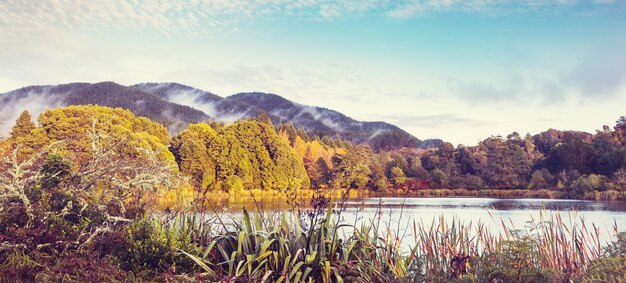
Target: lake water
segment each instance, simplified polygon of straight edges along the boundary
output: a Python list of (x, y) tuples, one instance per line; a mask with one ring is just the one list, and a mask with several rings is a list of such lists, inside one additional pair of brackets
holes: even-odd
[(544, 221), (559, 213), (564, 223), (582, 225), (583, 221), (589, 228), (593, 224), (599, 228), (602, 242), (611, 240), (614, 234), (614, 227), (617, 226), (619, 231), (626, 231), (626, 201), (592, 201), (570, 200), (536, 199), (504, 199), (482, 198), (368, 198), (357, 201), (348, 201), (346, 210), (342, 214), (343, 219), (349, 223), (365, 221), (370, 221), (374, 217), (380, 217), (383, 223), (401, 234), (405, 231), (410, 231), (414, 221), (430, 225), (435, 218), (437, 222), (442, 215), (447, 223), (455, 220), (467, 224), (480, 222), (492, 230), (502, 231), (502, 222), (506, 223), (508, 227), (523, 230), (531, 226), (530, 222)]
[[(537, 223), (541, 221), (546, 221), (559, 214), (563, 222), (569, 226), (576, 225), (580, 228), (583, 223), (590, 229), (595, 225), (599, 230), (601, 242), (607, 242), (614, 239), (616, 226), (620, 232), (626, 230), (626, 201), (593, 201), (571, 200), (537, 199), (506, 199), (484, 198), (407, 198), (390, 197), (386, 198), (368, 198), (347, 201), (344, 209), (340, 215), (342, 222), (349, 224), (371, 223), (373, 219), (408, 240), (402, 244), (411, 244), (411, 234), (413, 223), (423, 223), (426, 227), (430, 226), (434, 219), (439, 222), (442, 215), (445, 222), (459, 221), (466, 225), (472, 224), (474, 228), (479, 222), (496, 234), (503, 233), (503, 221), (509, 229), (528, 230), (531, 222)], [(241, 216), (241, 210), (233, 207), (228, 214), (236, 223)], [(272, 202), (262, 204), (267, 208), (277, 204)]]

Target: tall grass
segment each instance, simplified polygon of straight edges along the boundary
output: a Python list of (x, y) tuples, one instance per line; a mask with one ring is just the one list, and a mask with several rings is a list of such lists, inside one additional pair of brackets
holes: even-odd
[[(368, 221), (350, 224), (342, 221), (341, 210), (329, 203), (325, 207), (302, 213), (296, 210), (270, 214), (259, 211), (251, 214), (244, 208), (241, 218), (230, 222), (220, 220), (220, 227), (207, 227), (196, 218), (184, 213), (177, 214), (176, 221), (163, 222), (163, 225), (174, 225), (194, 235), (201, 247), (200, 252), (180, 251), (196, 262), (203, 272), (200, 277), (211, 281), (246, 282), (441, 282), (449, 281), (480, 282), (557, 282), (584, 281), (592, 265), (606, 255), (607, 246), (600, 241), (600, 229), (594, 225), (589, 226), (583, 221), (564, 221), (561, 213), (545, 214), (522, 230), (514, 228), (511, 223), (501, 222), (502, 229), (495, 231), (480, 223), (465, 223), (442, 216), (427, 223), (414, 221), (404, 230), (382, 222), (378, 216)], [(616, 224), (612, 232), (617, 234), (618, 229)]]

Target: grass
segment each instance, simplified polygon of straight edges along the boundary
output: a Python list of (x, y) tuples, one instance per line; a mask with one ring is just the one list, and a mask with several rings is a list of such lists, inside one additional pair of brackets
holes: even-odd
[[(38, 248), (0, 246), (0, 282), (103, 282), (366, 282), (370, 283), (385, 282), (623, 282), (626, 277), (626, 233), (620, 233), (616, 224), (607, 231), (582, 220), (572, 221), (576, 213), (543, 213), (522, 229), (498, 219), (500, 230), (480, 222), (463, 222), (443, 216), (424, 222), (414, 220), (406, 227), (383, 221), (383, 211), (379, 209), (373, 217), (348, 224), (344, 219), (343, 201), (333, 203), (334, 196), (315, 195), (307, 208), (276, 210), (263, 209), (257, 201), (254, 209), (242, 207), (241, 214), (223, 213), (213, 207), (203, 210), (186, 209), (139, 218), (130, 223), (111, 226), (110, 230), (77, 247), (49, 251)], [(617, 239), (612, 243), (602, 243), (603, 233), (609, 233)], [(38, 237), (29, 230), (20, 230), (30, 235)]]
[[(462, 223), (453, 219), (449, 221), (443, 216), (427, 224), (414, 221), (405, 233), (381, 222), (379, 216), (369, 223), (349, 224), (340, 221), (342, 215), (330, 204), (324, 209), (317, 208), (305, 215), (294, 211), (269, 215), (261, 212), (251, 214), (244, 209), (241, 221), (229, 227), (224, 225), (220, 233), (204, 237), (211, 240), (199, 243), (203, 246), (201, 253), (182, 252), (194, 261), (203, 271), (202, 275), (211, 280), (219, 280), (231, 282), (438, 282), (446, 281), (477, 282), (577, 282), (586, 280), (587, 273), (597, 261), (604, 258), (607, 247), (600, 242), (600, 229), (592, 224), (589, 228), (584, 221), (577, 224), (569, 224), (561, 218), (561, 214), (545, 215), (524, 230), (517, 230), (502, 222), (502, 232), (489, 230), (484, 224)], [(405, 240), (413, 243), (406, 247)], [(617, 234), (617, 226), (612, 229)]]

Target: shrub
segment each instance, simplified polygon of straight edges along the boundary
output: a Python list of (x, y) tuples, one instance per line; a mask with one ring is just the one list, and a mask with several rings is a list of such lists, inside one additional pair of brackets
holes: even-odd
[(485, 254), (473, 262), (478, 270), (478, 277), (485, 282), (552, 282), (551, 276), (557, 271), (541, 268), (539, 264), (540, 260), (538, 257), (540, 254), (538, 249), (539, 243), (534, 239), (528, 236), (523, 236), (511, 241), (507, 241), (503, 242), (500, 249), (494, 252)]
[(186, 250), (194, 252), (198, 249), (192, 241), (190, 233), (186, 231), (180, 231), (169, 223), (149, 218), (142, 218), (129, 225), (124, 231), (120, 231), (101, 238), (101, 242), (96, 244), (101, 246), (101, 251), (107, 252), (111, 252), (120, 259), (122, 268), (126, 270), (136, 271), (147, 270), (166, 270), (172, 267), (180, 271), (191, 271), (195, 269), (195, 266), (191, 260), (179, 252), (179, 250)]

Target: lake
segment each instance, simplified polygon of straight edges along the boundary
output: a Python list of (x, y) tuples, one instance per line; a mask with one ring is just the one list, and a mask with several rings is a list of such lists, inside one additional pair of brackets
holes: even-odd
[[(559, 214), (565, 224), (586, 225), (590, 228), (594, 225), (598, 227), (601, 241), (606, 242), (612, 240), (615, 233), (613, 228), (617, 226), (619, 231), (626, 231), (626, 201), (595, 201), (573, 200), (537, 199), (457, 198), (409, 198), (387, 197), (385, 198), (366, 198), (355, 200), (348, 200), (345, 205), (345, 209), (340, 215), (343, 222), (350, 224), (371, 223), (372, 219), (380, 220), (382, 225), (390, 227), (392, 231), (408, 239), (405, 243), (410, 244), (412, 225), (414, 221), (429, 226), (433, 220), (439, 221), (441, 216), (449, 223), (454, 220), (467, 225), (481, 223), (494, 232), (503, 232), (502, 221), (507, 227), (524, 230), (531, 226), (530, 221), (538, 222), (544, 221)], [(232, 208), (230, 214), (235, 220), (241, 216), (241, 211), (236, 208)], [(263, 206), (267, 208), (278, 204), (274, 203), (264, 203)]]
[[(559, 214), (565, 223), (572, 223), (580, 225), (584, 222), (589, 228), (593, 224), (599, 228), (602, 242), (612, 240), (615, 225), (621, 231), (626, 231), (626, 201), (594, 201), (572, 200), (538, 199), (506, 199), (484, 198), (367, 198), (357, 201), (348, 201), (346, 210), (342, 214), (343, 219), (348, 223), (369, 221), (379, 213), (382, 222), (394, 229), (402, 235), (413, 222), (422, 222), (427, 225), (443, 216), (447, 222), (457, 220), (465, 224), (481, 222), (491, 229), (502, 231), (502, 221), (516, 229), (524, 229), (530, 227), (530, 221), (537, 222), (548, 219), (550, 215)], [(410, 233), (406, 232), (408, 238)]]

